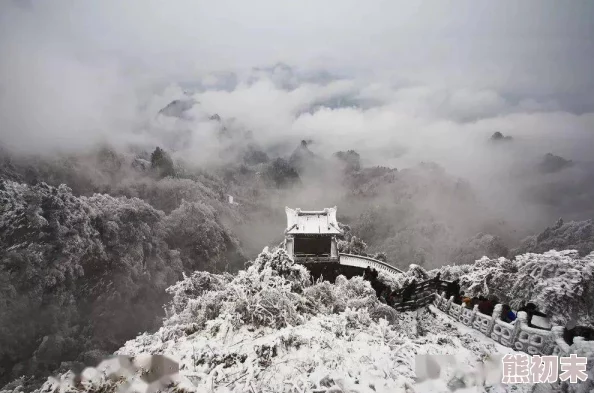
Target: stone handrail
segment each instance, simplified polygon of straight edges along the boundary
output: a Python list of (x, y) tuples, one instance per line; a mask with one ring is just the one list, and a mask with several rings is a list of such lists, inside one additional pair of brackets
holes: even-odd
[[(576, 352), (578, 347), (586, 345), (594, 348), (594, 341), (585, 341), (583, 337), (575, 337), (572, 345), (567, 344), (563, 337), (564, 328), (560, 326), (554, 326), (549, 330), (535, 328), (528, 326), (526, 312), (519, 311), (514, 323), (506, 323), (500, 319), (502, 308), (501, 304), (495, 305), (492, 315), (485, 315), (478, 310), (478, 304), (471, 309), (453, 302), (454, 297), (446, 298), (443, 291), (441, 295), (435, 292), (427, 296), (427, 291), (443, 289), (450, 281), (429, 279), (418, 284), (415, 291), (411, 296), (411, 300), (403, 303), (397, 303), (392, 306), (399, 311), (411, 311), (430, 304), (432, 299), (435, 306), (449, 316), (472, 328), (481, 332), (500, 344), (518, 351), (522, 351), (532, 355), (552, 355), (563, 356)], [(401, 289), (398, 294), (402, 293)]]
[(491, 316), (483, 314), (479, 311), (476, 304), (472, 310), (454, 303), (454, 296), (446, 299), (445, 292), (440, 295), (435, 293), (435, 306), (446, 314), (466, 325), (481, 332), (504, 346), (533, 355), (552, 355), (563, 356), (576, 352), (577, 347), (584, 343), (594, 344), (590, 341), (586, 341), (581, 337), (575, 337), (573, 346), (566, 343), (563, 338), (563, 326), (554, 326), (549, 330), (539, 329), (528, 326), (526, 312), (519, 311), (516, 321), (512, 324), (500, 320), (502, 305), (497, 303)]
[(403, 271), (390, 265), (386, 263), (373, 258), (368, 257), (359, 255), (339, 253), (339, 263), (342, 265), (353, 266), (363, 268), (371, 267), (388, 273), (395, 274), (403, 273)]

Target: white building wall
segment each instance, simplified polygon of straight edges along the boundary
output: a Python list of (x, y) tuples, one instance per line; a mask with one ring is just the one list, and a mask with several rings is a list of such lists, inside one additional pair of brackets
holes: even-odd
[(291, 236), (289, 236), (285, 238), (285, 249), (289, 255), (289, 256), (294, 257), (294, 238)]
[(337, 239), (334, 235), (331, 240), (331, 258), (337, 258), (338, 256), (337, 243)]

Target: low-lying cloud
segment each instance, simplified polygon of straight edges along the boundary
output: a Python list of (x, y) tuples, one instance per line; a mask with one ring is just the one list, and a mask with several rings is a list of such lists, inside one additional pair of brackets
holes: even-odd
[[(484, 4), (469, 1), (436, 3), (328, 1), (290, 4), (263, 0), (248, 3), (228, 0), (213, 2), (178, 1), (171, 3), (144, 1), (82, 3), (64, 0), (51, 2), (6, 2), (1, 6), (0, 63), (0, 143), (12, 149), (36, 153), (85, 150), (99, 143), (169, 147), (177, 157), (201, 166), (221, 161), (221, 140), (216, 136), (222, 125), (210, 117), (217, 113), (226, 127), (248, 132), (264, 147), (292, 146), (302, 139), (313, 139), (312, 151), (326, 157), (338, 150), (356, 149), (366, 165), (386, 165), (403, 168), (425, 161), (437, 162), (453, 174), (468, 179), (479, 192), (491, 198), (502, 210), (523, 211), (530, 210), (520, 195), (523, 184), (550, 182), (529, 172), (548, 151), (577, 162), (589, 161), (594, 147), (594, 76), (590, 69), (594, 55), (592, 43), (594, 6), (590, 3), (524, 2), (500, 2)], [(175, 99), (194, 99), (199, 103), (179, 118), (158, 115), (159, 110)], [(495, 131), (514, 138), (500, 143), (490, 143), (489, 138)], [(568, 173), (568, 182), (574, 185), (592, 176)]]

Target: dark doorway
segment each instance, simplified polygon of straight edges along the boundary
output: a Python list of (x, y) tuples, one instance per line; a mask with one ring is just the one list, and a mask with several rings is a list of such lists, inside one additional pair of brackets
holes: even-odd
[(297, 256), (330, 256), (331, 252), (331, 238), (326, 236), (324, 237), (296, 237), (294, 245), (294, 254)]

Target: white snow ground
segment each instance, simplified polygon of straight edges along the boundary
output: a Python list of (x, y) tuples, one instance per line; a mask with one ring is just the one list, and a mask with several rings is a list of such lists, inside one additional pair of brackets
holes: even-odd
[[(242, 327), (236, 330), (228, 320), (213, 320), (204, 331), (173, 339), (164, 339), (162, 330), (154, 334), (144, 334), (128, 342), (117, 353), (123, 355), (164, 354), (180, 362), (180, 377), (177, 388), (197, 392), (361, 392), (508, 392), (529, 392), (532, 385), (505, 386), (500, 384), (500, 357), (513, 351), (494, 342), (478, 332), (450, 319), (434, 307), (429, 310), (401, 313), (395, 325), (390, 326), (386, 320), (373, 321), (365, 310), (356, 311), (348, 310), (339, 314), (316, 316), (299, 326), (290, 326), (280, 329)], [(435, 359), (442, 364), (439, 378), (415, 382), (415, 355), (454, 355)], [(100, 380), (96, 386), (106, 388), (106, 380)], [(50, 392), (53, 388), (47, 383), (45, 387)], [(90, 385), (88, 391), (95, 391)]]

